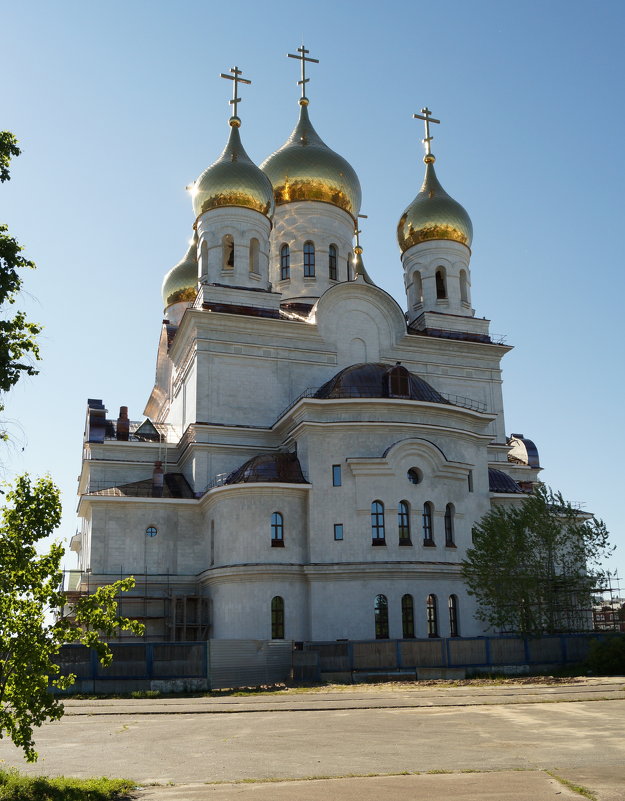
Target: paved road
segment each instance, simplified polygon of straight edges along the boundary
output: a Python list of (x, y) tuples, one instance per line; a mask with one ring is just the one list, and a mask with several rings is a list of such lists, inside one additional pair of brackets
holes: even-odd
[[(35, 767), (25, 766), (16, 750), (6, 741), (0, 741), (0, 759), (27, 772), (83, 776), (114, 775), (130, 777), (142, 784), (171, 782), (183, 786), (147, 788), (140, 796), (148, 801), (221, 799), (253, 794), (254, 801), (269, 799), (394, 799), (493, 799), (497, 801), (559, 801), (576, 796), (541, 770), (546, 770), (595, 790), (599, 801), (625, 801), (625, 694), (623, 679), (566, 686), (532, 687), (435, 687), (393, 691), (383, 690), (239, 698), (68, 702), (64, 720), (44, 725), (36, 737), (41, 759)], [(221, 782), (434, 771), (454, 773), (416, 776), (309, 781), (263, 784), (215, 784)], [(462, 770), (494, 771), (490, 773), (457, 773)]]

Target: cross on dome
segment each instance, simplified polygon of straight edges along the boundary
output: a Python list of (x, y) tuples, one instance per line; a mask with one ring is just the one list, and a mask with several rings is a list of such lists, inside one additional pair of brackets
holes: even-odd
[(422, 141), (425, 146), (426, 153), (425, 160), (427, 162), (434, 162), (434, 157), (431, 151), (430, 143), (433, 138), (430, 132), (430, 123), (440, 124), (440, 120), (433, 118), (432, 113), (426, 106), (425, 108), (421, 109), (421, 114), (413, 114), (413, 118), (424, 120), (425, 128), (425, 137)]
[(220, 73), (220, 77), (234, 81), (233, 82), (233, 96), (231, 100), (229, 100), (229, 104), (233, 106), (233, 115), (230, 119), (230, 124), (238, 126), (240, 123), (237, 112), (238, 111), (237, 106), (241, 100), (238, 96), (238, 87), (239, 83), (251, 85), (252, 81), (241, 77), (242, 71), (236, 66), (233, 67), (229, 69), (231, 74)]
[[(354, 249), (357, 252), (362, 252), (362, 248), (360, 244), (360, 234), (362, 233), (362, 229), (359, 229), (358, 225), (356, 222), (354, 233), (356, 240), (356, 245)], [(358, 214), (356, 219), (368, 219), (368, 215)]]
[(301, 79), (297, 82), (301, 87), (302, 94), (301, 97), (300, 102), (304, 101), (308, 102), (305, 93), (305, 84), (309, 82), (310, 78), (306, 78), (305, 68), (306, 62), (313, 63), (319, 63), (318, 59), (306, 57), (310, 51), (302, 44), (302, 46), (296, 49), (299, 55), (288, 53), (287, 56), (301, 61)]

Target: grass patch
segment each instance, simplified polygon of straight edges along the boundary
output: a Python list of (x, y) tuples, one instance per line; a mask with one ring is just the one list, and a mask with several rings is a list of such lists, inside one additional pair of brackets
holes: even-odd
[(136, 786), (134, 782), (122, 779), (110, 779), (104, 778), (80, 779), (61, 777), (56, 778), (46, 777), (31, 777), (22, 775), (13, 770), (0, 770), (0, 801), (112, 801), (130, 798), (129, 794)]
[(556, 774), (555, 772), (547, 770), (546, 773), (559, 782), (559, 783), (577, 793), (590, 801), (598, 801), (596, 794), (594, 793), (584, 786), (578, 785)]
[(131, 692), (131, 698), (136, 699), (141, 699), (160, 698), (162, 693), (158, 690), (140, 690)]

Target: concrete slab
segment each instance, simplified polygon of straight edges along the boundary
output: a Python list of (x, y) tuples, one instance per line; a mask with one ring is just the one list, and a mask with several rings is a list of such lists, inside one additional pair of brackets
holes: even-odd
[(346, 801), (448, 801), (453, 798), (459, 801), (580, 801), (580, 796), (542, 771), (503, 771), (494, 773), (467, 773), (351, 778), (272, 783), (192, 785), (146, 788), (135, 796), (142, 801), (224, 801), (231, 799), (246, 801), (326, 801), (331, 798)]

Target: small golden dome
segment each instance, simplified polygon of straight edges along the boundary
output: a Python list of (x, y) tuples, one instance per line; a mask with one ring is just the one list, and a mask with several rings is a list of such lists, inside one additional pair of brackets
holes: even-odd
[(249, 157), (242, 145), (239, 132), (240, 121), (236, 116), (230, 119), (231, 131), (227, 145), (218, 159), (202, 173), (193, 186), (192, 191), (193, 207), (196, 218), (205, 212), (218, 207), (232, 206), (249, 208), (260, 212), (269, 217), (273, 216), (274, 206), (272, 186), (267, 177)]
[(263, 162), (260, 167), (272, 182), (276, 205), (303, 200), (327, 202), (346, 211), (355, 219), (359, 211), (361, 202), (361, 189), (359, 180), (353, 168), (344, 158), (329, 148), (321, 139), (310, 122), (306, 98), (301, 98), (300, 103), (300, 116), (296, 126), (286, 143)]
[(449, 240), (458, 242), (470, 248), (473, 234), (471, 220), (465, 209), (445, 192), (437, 178), (434, 167), (434, 157), (430, 154), (425, 157), (426, 168), (424, 181), (419, 193), (402, 215), (398, 224), (397, 235), (400, 248), (403, 253), (415, 244), (431, 240)]
[(187, 252), (183, 259), (168, 272), (163, 280), (162, 293), (164, 309), (178, 302), (193, 302), (197, 296), (198, 274), (197, 251), (197, 234), (195, 234)]

